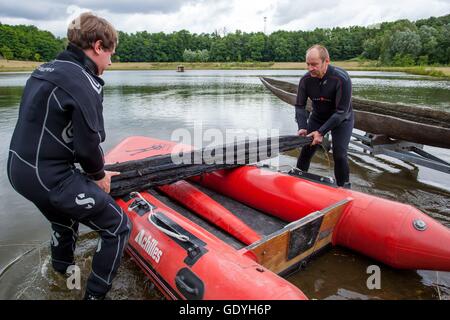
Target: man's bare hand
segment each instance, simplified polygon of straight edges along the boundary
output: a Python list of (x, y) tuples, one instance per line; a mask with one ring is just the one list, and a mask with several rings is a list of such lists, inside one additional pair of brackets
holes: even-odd
[(300, 136), (306, 136), (307, 134), (307, 130), (305, 129), (302, 129), (298, 130), (297, 134)]
[(113, 176), (120, 175), (120, 172), (109, 171), (105, 171), (105, 177), (100, 180), (94, 181), (101, 189), (107, 193), (111, 192), (110, 191), (111, 183), (111, 177)]
[(323, 137), (318, 131), (314, 131), (307, 135), (307, 137), (313, 137), (313, 141), (312, 141), (311, 145), (314, 145), (322, 143), (323, 139)]

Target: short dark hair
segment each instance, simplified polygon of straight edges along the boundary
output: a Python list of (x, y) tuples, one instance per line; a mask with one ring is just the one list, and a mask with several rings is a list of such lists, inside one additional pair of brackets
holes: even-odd
[(312, 46), (306, 51), (306, 55), (313, 49), (317, 49), (319, 52), (319, 56), (323, 62), (324, 61), (327, 59), (331, 59), (330, 58), (328, 51), (324, 46), (317, 44), (316, 44)]
[(113, 25), (103, 18), (97, 16), (90, 12), (85, 12), (71, 22), (68, 28), (67, 35), (68, 41), (73, 44), (82, 49), (86, 49), (91, 48), (96, 41), (101, 40), (104, 48), (111, 51), (118, 45), (118, 34)]

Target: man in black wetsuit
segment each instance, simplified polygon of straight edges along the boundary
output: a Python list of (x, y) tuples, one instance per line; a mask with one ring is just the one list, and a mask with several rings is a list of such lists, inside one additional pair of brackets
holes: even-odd
[[(298, 135), (314, 137), (311, 145), (303, 147), (296, 166), (303, 171), (308, 171), (311, 160), (318, 146), (322, 141), (325, 134), (331, 131), (334, 163), (334, 169), (337, 185), (350, 188), (349, 175), (349, 167), (347, 157), (347, 151), (354, 123), (354, 117), (351, 100), (352, 90), (351, 80), (347, 72), (340, 68), (330, 65), (330, 59), (326, 47), (315, 45), (307, 50), (306, 61), (308, 71), (301, 79), (299, 83), (297, 99), (295, 107), (298, 126)], [(307, 98), (312, 99), (312, 111), (308, 118), (306, 108)]]
[[(79, 222), (99, 232), (100, 238), (98, 246), (92, 262), (92, 271), (88, 279), (85, 295), (85, 299), (103, 299), (111, 287), (112, 280), (115, 276), (130, 233), (129, 220), (109, 194), (111, 177), (119, 173), (104, 171), (104, 158), (100, 143), (106, 140), (103, 119), (103, 89), (104, 81), (99, 77), (111, 63), (111, 57), (118, 42), (117, 33), (112, 25), (107, 21), (90, 13), (84, 13), (72, 22), (68, 30), (68, 47), (54, 60), (40, 66), (32, 73), (25, 86), (20, 106), (18, 119), (11, 141), (7, 168), (10, 182), (16, 191), (35, 204), (51, 224), (52, 232), (51, 243), (52, 265), (55, 270), (64, 274), (69, 266), (74, 264), (74, 252), (78, 234)], [(85, 174), (75, 167), (74, 163), (79, 163)]]

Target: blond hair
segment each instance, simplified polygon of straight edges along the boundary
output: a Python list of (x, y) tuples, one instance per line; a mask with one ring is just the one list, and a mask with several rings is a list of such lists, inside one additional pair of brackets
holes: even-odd
[(306, 57), (310, 51), (314, 49), (318, 50), (320, 59), (323, 61), (325, 61), (327, 58), (329, 61), (330, 57), (328, 51), (324, 46), (317, 44), (316, 44), (312, 46), (306, 51)]
[(82, 49), (87, 49), (92, 47), (96, 41), (101, 40), (103, 48), (111, 51), (117, 47), (118, 41), (118, 34), (113, 25), (103, 18), (97, 16), (90, 12), (85, 12), (71, 22), (68, 27), (67, 36), (69, 42)]

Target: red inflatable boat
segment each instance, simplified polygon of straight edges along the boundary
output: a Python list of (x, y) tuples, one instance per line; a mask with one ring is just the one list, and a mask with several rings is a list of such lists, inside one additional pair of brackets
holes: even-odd
[[(298, 288), (281, 277), (296, 270), (307, 260), (330, 244), (347, 247), (396, 268), (450, 271), (450, 230), (412, 206), (391, 201), (350, 190), (340, 188), (293, 174), (282, 173), (254, 166), (245, 166), (225, 171), (218, 171), (150, 190), (135, 192), (115, 200), (132, 221), (133, 227), (127, 251), (169, 299), (308, 299)], [(171, 152), (176, 143), (144, 137), (129, 137), (106, 155), (107, 164), (139, 159)]]

